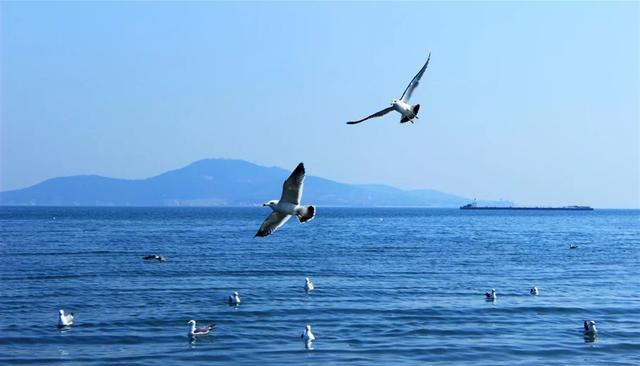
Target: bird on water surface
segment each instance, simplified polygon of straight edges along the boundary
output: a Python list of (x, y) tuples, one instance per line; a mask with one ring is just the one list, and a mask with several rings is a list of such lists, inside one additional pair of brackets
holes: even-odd
[(305, 291), (310, 292), (308, 291), (314, 290), (314, 284), (309, 277), (306, 277), (305, 280), (305, 285), (304, 287)]
[(142, 258), (145, 260), (154, 260), (160, 262), (165, 262), (165, 258), (163, 256), (157, 255), (148, 255)]
[(193, 338), (197, 336), (210, 334), (209, 333), (215, 328), (215, 324), (211, 324), (204, 327), (196, 327), (196, 321), (194, 320), (190, 320), (186, 323), (191, 325), (190, 329), (188, 334), (189, 338)]
[(313, 350), (312, 343), (314, 340), (315, 342), (315, 337), (311, 330), (311, 325), (306, 325), (305, 329), (301, 335), (301, 337), (305, 343), (305, 348)]
[(72, 325), (74, 321), (74, 315), (73, 313), (65, 314), (64, 310), (60, 308), (59, 313), (58, 322), (58, 326), (59, 328), (68, 327)]
[(233, 294), (228, 297), (228, 304), (231, 305), (239, 305), (241, 302), (241, 300), (237, 291), (234, 291)]
[(497, 299), (497, 294), (495, 289), (492, 289), (490, 293), (489, 292), (485, 293), (485, 296), (486, 300), (491, 301), (493, 301)]
[(597, 333), (596, 324), (596, 322), (592, 320), (584, 320), (583, 325), (585, 337), (586, 336), (594, 337)]

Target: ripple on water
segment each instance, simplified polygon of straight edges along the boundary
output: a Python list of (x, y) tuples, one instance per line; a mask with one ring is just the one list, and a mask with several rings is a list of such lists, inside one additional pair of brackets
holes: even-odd
[[(640, 235), (638, 211), (600, 210), (589, 213), (472, 213), (455, 210), (413, 209), (325, 209), (310, 225), (287, 225), (275, 235), (261, 240), (252, 238), (256, 225), (265, 217), (262, 209), (67, 208), (0, 208), (0, 253), (4, 258), (0, 271), (0, 364), (131, 365), (226, 363), (383, 364), (464, 364), (511, 365), (592, 363), (618, 365), (640, 364), (640, 299), (637, 294)], [(187, 338), (188, 319), (218, 324), (214, 333), (190, 343)], [(61, 331), (55, 327), (58, 308), (77, 313), (75, 326)], [(594, 342), (584, 342), (582, 320), (596, 318), (600, 332)], [(300, 336), (305, 324), (312, 324), (317, 339), (312, 350), (306, 350)], [(236, 308), (225, 304), (226, 296), (237, 289), (244, 302)], [(166, 263), (145, 263), (141, 257), (150, 253), (166, 255)], [(306, 276), (313, 277), (317, 290), (305, 295), (302, 287)], [(483, 293), (494, 287), (498, 292), (497, 302), (485, 302)], [(540, 296), (529, 296), (528, 291), (532, 285), (540, 287)], [(570, 251), (567, 243), (579, 243), (579, 249)]]

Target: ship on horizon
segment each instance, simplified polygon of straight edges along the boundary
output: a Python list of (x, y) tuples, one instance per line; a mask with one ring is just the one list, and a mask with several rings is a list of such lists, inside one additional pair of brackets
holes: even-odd
[(586, 211), (590, 211), (594, 210), (591, 206), (580, 206), (576, 205), (556, 207), (532, 206), (533, 207), (519, 206), (478, 206), (475, 200), (468, 204), (461, 206), (460, 209), (467, 210), (465, 209), (488, 210), (571, 210)]

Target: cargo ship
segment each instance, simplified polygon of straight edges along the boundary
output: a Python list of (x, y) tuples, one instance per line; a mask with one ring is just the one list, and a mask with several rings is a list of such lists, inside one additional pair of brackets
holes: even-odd
[(589, 206), (578, 206), (574, 205), (570, 206), (554, 207), (533, 207), (511, 206), (477, 206), (475, 201), (468, 204), (460, 207), (460, 209), (485, 210), (568, 210), (587, 211), (591, 211), (595, 209)]

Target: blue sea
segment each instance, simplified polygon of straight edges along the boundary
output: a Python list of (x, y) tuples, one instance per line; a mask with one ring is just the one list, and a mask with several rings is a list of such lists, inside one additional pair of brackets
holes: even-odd
[[(383, 208), (318, 208), (317, 218), (303, 226), (292, 220), (268, 238), (252, 238), (269, 210), (261, 208), (0, 208), (0, 365), (202, 365), (206, 364), (409, 365), (425, 364), (514, 365), (640, 365), (640, 211), (620, 210), (573, 211), (464, 211), (453, 209)], [(218, 324), (214, 332), (191, 343), (187, 336), (189, 319)], [(61, 308), (76, 314), (75, 326), (65, 330), (56, 329), (57, 311)], [(595, 319), (599, 332), (595, 339), (583, 338), (582, 321)], [(299, 335), (309, 323), (318, 340), (307, 350)], [(237, 308), (224, 303), (231, 291), (238, 291), (243, 301)], [(165, 263), (147, 263), (141, 258), (149, 253), (165, 255)], [(306, 295), (303, 289), (305, 276), (313, 278), (317, 289)], [(497, 302), (485, 302), (484, 292), (497, 289)], [(529, 296), (529, 288), (536, 285), (541, 295)]]

